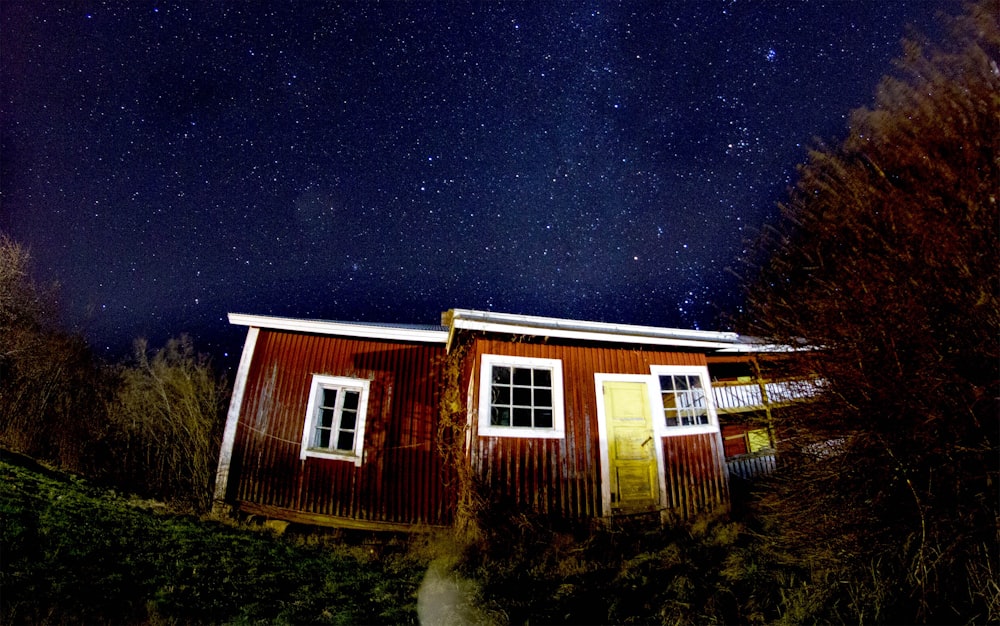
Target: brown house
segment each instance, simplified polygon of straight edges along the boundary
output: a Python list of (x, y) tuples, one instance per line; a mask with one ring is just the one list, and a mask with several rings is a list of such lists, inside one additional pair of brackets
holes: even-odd
[[(685, 517), (728, 505), (727, 446), (741, 454), (751, 450), (724, 441), (717, 408), (737, 412), (739, 400), (715, 393), (709, 367), (726, 369), (764, 348), (735, 334), (603, 323), (455, 309), (444, 313), (441, 326), (348, 323), (230, 314), (230, 323), (249, 327), (222, 442), (215, 498), (246, 512), (298, 522), (368, 529), (407, 529), (452, 525), (459, 497), (459, 473), (467, 475), (486, 498), (554, 517), (584, 519), (646, 513)], [(757, 383), (738, 377), (715, 386), (733, 389)]]

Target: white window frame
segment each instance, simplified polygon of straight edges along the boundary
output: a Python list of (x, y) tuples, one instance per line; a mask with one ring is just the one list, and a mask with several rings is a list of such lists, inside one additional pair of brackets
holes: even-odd
[[(315, 374), (313, 374), (303, 429), (300, 459), (310, 457), (354, 462), (358, 466), (362, 465), (365, 426), (370, 387), (370, 380)], [(356, 391), (360, 392), (355, 430), (354, 446), (352, 450), (334, 450), (312, 447), (313, 438), (319, 413), (319, 403), (322, 398), (322, 389), (339, 389), (338, 397), (343, 397), (343, 391)], [(339, 429), (341, 414), (336, 414), (334, 424), (334, 437)]]
[[(480, 436), (514, 437), (527, 438), (552, 438), (561, 439), (565, 437), (564, 402), (562, 367), (562, 361), (558, 359), (550, 359), (504, 355), (484, 354), (481, 358), (480, 377), (478, 431)], [(492, 371), (493, 366), (515, 367), (551, 370), (552, 409), (552, 428), (504, 426), (491, 425)]]
[[(653, 405), (654, 410), (659, 410), (656, 418), (655, 431), (664, 437), (675, 436), (683, 436), (704, 433), (719, 433), (719, 425), (707, 366), (681, 366), (653, 365), (649, 368), (654, 379), (654, 387), (656, 399)], [(705, 401), (709, 424), (667, 426), (666, 422), (665, 409), (663, 403), (663, 391), (660, 385), (660, 376), (699, 376)]]

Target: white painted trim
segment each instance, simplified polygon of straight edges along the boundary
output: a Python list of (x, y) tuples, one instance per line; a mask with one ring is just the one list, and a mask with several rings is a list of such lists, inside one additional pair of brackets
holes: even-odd
[[(304, 420), (300, 454), (300, 459), (304, 460), (308, 457), (312, 457), (352, 462), (357, 466), (362, 465), (363, 457), (364, 437), (371, 380), (317, 374), (313, 374), (307, 406), (307, 412)], [(321, 450), (310, 447), (315, 421), (319, 390), (328, 387), (346, 388), (360, 390), (360, 394), (355, 433), (354, 449), (349, 452), (345, 451), (341, 452)]]
[(706, 331), (588, 321), (460, 309), (453, 309), (450, 313), (451, 327), (471, 330), (598, 341), (722, 349), (731, 347), (744, 341), (736, 332)]
[[(562, 440), (565, 436), (565, 418), (562, 361), (558, 359), (549, 359), (506, 355), (484, 354), (481, 358), (479, 375), (478, 436), (489, 437), (552, 438)], [(553, 427), (549, 429), (518, 427), (493, 426), (490, 422), (491, 376), (491, 369), (493, 365), (540, 368), (549, 368), (552, 372)]]
[[(659, 426), (661, 436), (667, 437), (676, 436), (683, 436), (707, 433), (721, 433), (707, 366), (651, 365), (650, 370), (654, 379), (656, 400), (652, 406), (653, 410), (659, 412), (654, 424)], [(660, 393), (659, 380), (659, 375), (698, 375), (701, 380), (706, 402), (709, 421), (708, 425), (682, 426), (667, 427), (665, 422), (662, 397)]]
[(680, 347), (690, 347), (706, 349), (718, 349), (732, 347), (732, 342), (687, 339), (666, 335), (648, 335), (633, 333), (599, 332), (593, 330), (545, 327), (456, 319), (452, 322), (454, 328), (487, 332), (550, 337), (589, 341), (651, 345), (662, 345)]
[(252, 358), (259, 333), (259, 329), (255, 327), (249, 327), (240, 361), (235, 376), (234, 384), (220, 448), (219, 461), (217, 471), (214, 499), (220, 502), (224, 500), (228, 484), (229, 472), (242, 405)]
[(231, 324), (262, 328), (327, 335), (343, 336), (387, 340), (427, 342), (444, 344), (448, 338), (448, 331), (444, 329), (437, 330), (387, 325), (310, 320), (290, 318), (229, 313), (228, 318)]
[(655, 450), (657, 469), (659, 506), (662, 508), (667, 501), (662, 444), (663, 433), (656, 427), (661, 420), (657, 419), (657, 405), (661, 403), (656, 398), (659, 387), (657, 378), (651, 375), (595, 373), (595, 391), (597, 398), (597, 414), (600, 460), (602, 508), (604, 518), (611, 515), (610, 463), (608, 431), (603, 385), (607, 382), (634, 382), (646, 385), (654, 438), (658, 441)]

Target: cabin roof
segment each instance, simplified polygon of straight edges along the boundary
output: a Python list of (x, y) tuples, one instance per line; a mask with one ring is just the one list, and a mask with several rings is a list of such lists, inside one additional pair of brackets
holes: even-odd
[(584, 341), (667, 346), (702, 349), (713, 352), (771, 352), (777, 348), (733, 332), (708, 331), (600, 322), (463, 309), (453, 309), (442, 313), (442, 325), (428, 325), (316, 320), (229, 313), (229, 322), (235, 325), (329, 335), (391, 340), (444, 343), (449, 349), (457, 332), (464, 330), (503, 334), (551, 337)]

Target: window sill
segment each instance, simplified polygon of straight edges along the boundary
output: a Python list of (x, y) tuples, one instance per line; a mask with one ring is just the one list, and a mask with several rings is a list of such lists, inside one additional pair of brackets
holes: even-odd
[(354, 453), (353, 451), (349, 452), (339, 453), (314, 449), (307, 449), (302, 451), (300, 458), (303, 460), (307, 458), (315, 458), (331, 460), (352, 462), (357, 466), (362, 465), (362, 458)]
[(535, 429), (523, 427), (487, 427), (481, 426), (478, 435), (481, 437), (497, 437), (520, 438), (545, 439), (565, 439), (565, 431)]

